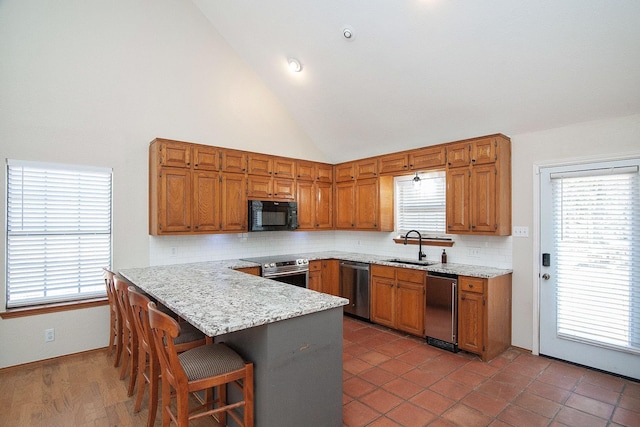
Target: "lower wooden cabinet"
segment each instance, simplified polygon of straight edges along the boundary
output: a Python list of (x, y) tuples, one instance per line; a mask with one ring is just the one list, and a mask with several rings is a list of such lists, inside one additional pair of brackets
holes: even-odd
[(309, 279), (308, 288), (312, 290), (329, 294), (336, 296), (339, 296), (339, 261), (336, 259), (329, 259), (327, 260), (314, 260), (309, 262)]
[(260, 276), (261, 274), (261, 268), (259, 267), (246, 267), (244, 268), (238, 268), (234, 270), (239, 271), (251, 275)]
[(371, 265), (371, 321), (418, 336), (424, 337), (425, 295), (426, 271), (375, 265)]
[(511, 344), (511, 322), (512, 274), (489, 278), (458, 276), (458, 345), (460, 349), (480, 355), (483, 361), (490, 360), (507, 349)]

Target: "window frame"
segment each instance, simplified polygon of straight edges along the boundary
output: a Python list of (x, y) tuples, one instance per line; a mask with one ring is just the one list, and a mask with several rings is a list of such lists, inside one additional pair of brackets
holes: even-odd
[(433, 238), (437, 239), (448, 238), (446, 231), (446, 171), (442, 170), (432, 170), (434, 171), (418, 172), (417, 175), (420, 179), (418, 186), (424, 187), (429, 180), (436, 179), (440, 181), (441, 189), (441, 209), (435, 210), (430, 208), (429, 212), (437, 212), (441, 217), (440, 219), (442, 228), (437, 230), (419, 227), (417, 228), (415, 226), (406, 230), (401, 227), (401, 219), (403, 215), (401, 213), (401, 207), (402, 199), (400, 189), (400, 185), (412, 185), (414, 179), (417, 174), (398, 176), (394, 177), (394, 214), (396, 219), (395, 224), (395, 233), (402, 236), (411, 229), (416, 229), (422, 234), (423, 239)]
[[(102, 268), (111, 268), (113, 257), (113, 168), (7, 159), (5, 171), (6, 186), (5, 231), (6, 258), (5, 271), (5, 310), (2, 314), (2, 318), (7, 318), (103, 305), (108, 301), (102, 277)], [(102, 242), (98, 251), (102, 255), (96, 263), (104, 264), (99, 267), (90, 265), (81, 266), (79, 271), (90, 271), (90, 278), (82, 278), (82, 273), (68, 274), (70, 278), (76, 276), (77, 282), (63, 283), (63, 287), (75, 286), (79, 291), (54, 297), (11, 300), (10, 272), (15, 259), (11, 260), (9, 242), (30, 235), (39, 236), (43, 239), (53, 235), (68, 237), (75, 236), (80, 238), (78, 242), (82, 241), (84, 236), (97, 236)], [(106, 206), (109, 210), (107, 214), (102, 214), (95, 231), (81, 222), (80, 218), (87, 218), (86, 211), (77, 215), (78, 222), (66, 222), (73, 230), (67, 227), (62, 231), (52, 232), (46, 224), (32, 233), (22, 223), (13, 231), (11, 221), (22, 214), (12, 216), (10, 203), (11, 197), (17, 197), (18, 203), (23, 203), (26, 199), (21, 189), (17, 196), (12, 195), (11, 168), (29, 170), (42, 175), (39, 179), (43, 185), (49, 178), (46, 174), (70, 174), (77, 182), (76, 192), (81, 193), (80, 189), (85, 187), (86, 183), (83, 179), (89, 176), (99, 176), (101, 182), (93, 186), (102, 198), (98, 207), (93, 211), (103, 213)], [(80, 260), (89, 253), (82, 243), (76, 243), (77, 249), (76, 259)], [(34, 265), (34, 271), (38, 271), (38, 262), (42, 261), (42, 265), (46, 265), (47, 259), (37, 259)], [(65, 193), (61, 203), (68, 203), (72, 193)], [(59, 188), (64, 188), (68, 184), (64, 182)], [(89, 187), (89, 192), (93, 196), (93, 188)], [(43, 280), (42, 289), (47, 286)], [(38, 178), (34, 183), (38, 186)], [(63, 280), (67, 277), (63, 274)]]

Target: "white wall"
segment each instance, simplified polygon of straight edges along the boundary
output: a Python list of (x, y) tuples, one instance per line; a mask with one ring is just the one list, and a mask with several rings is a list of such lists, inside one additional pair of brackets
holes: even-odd
[[(149, 265), (149, 238), (147, 234), (148, 144), (156, 136), (321, 161), (327, 160), (296, 124), (280, 103), (245, 65), (190, 1), (160, 0), (118, 0), (95, 2), (64, 0), (49, 2), (38, 0), (1, 0), (0, 9), (0, 158), (70, 163), (112, 167), (114, 171), (114, 269)], [(106, 307), (5, 320), (0, 320), (0, 368), (107, 345), (108, 311)], [(44, 328), (56, 328), (56, 341), (44, 344)], [(0, 310), (4, 310), (5, 276), (3, 272), (0, 282)], [(2, 196), (0, 203), (0, 223), (5, 224), (5, 200)], [(4, 243), (0, 260), (0, 271), (5, 271)], [(6, 241), (5, 228), (0, 226), (0, 241)], [(0, 174), (0, 188), (5, 188), (5, 174)]]
[(567, 163), (599, 159), (619, 158), (634, 155), (640, 155), (640, 115), (576, 124), (560, 128), (528, 134), (511, 136), (512, 144), (513, 226), (528, 226), (530, 231), (528, 238), (513, 238), (513, 320), (512, 341), (513, 345), (532, 350), (539, 337), (534, 336), (534, 303), (538, 295), (534, 293), (534, 284), (538, 279), (534, 276), (535, 266), (538, 262), (538, 254), (534, 254), (534, 243), (538, 236), (534, 235), (534, 213), (538, 210), (538, 206), (534, 205), (534, 165), (546, 165)]

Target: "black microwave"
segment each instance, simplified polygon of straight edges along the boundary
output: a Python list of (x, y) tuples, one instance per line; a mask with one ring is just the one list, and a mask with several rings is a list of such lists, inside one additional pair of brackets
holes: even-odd
[(266, 201), (248, 200), (249, 231), (269, 231), (294, 230), (298, 228), (297, 206), (297, 202), (286, 202)]

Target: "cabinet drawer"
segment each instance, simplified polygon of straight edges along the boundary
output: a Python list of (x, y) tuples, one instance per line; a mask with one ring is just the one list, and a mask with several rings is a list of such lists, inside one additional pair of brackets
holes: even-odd
[(395, 269), (396, 268), (392, 267), (377, 265), (371, 265), (371, 275), (374, 276), (382, 277), (386, 278), (395, 279)]
[(410, 282), (418, 284), (423, 284), (425, 276), (426, 275), (424, 271), (415, 270), (413, 269), (397, 268), (396, 271), (398, 281)]
[(459, 277), (459, 290), (462, 291), (472, 292), (479, 293), (484, 293), (484, 286), (485, 280), (481, 278)]
[(316, 261), (310, 261), (309, 264), (309, 270), (312, 271), (320, 271), (322, 268), (322, 261), (318, 261), (320, 260)]

